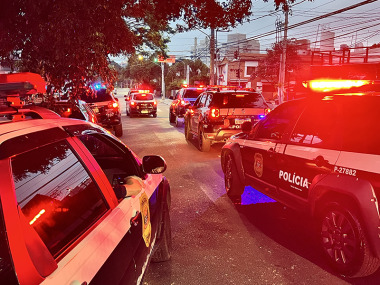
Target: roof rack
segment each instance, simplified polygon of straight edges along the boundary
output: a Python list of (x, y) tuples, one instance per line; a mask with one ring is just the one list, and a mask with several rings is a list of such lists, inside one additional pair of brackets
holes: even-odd
[(59, 117), (57, 114), (53, 115), (41, 109), (31, 108), (24, 108), (34, 94), (39, 93), (46, 93), (45, 82), (40, 75), (32, 73), (14, 73), (12, 74), (0, 74), (0, 117), (8, 117), (10, 120), (15, 121), (25, 120), (28, 115), (32, 118)]

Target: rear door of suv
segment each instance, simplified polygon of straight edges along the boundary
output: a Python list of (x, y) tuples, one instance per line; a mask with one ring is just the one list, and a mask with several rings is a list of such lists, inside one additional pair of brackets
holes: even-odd
[(278, 161), (278, 169), (277, 176), (281, 199), (286, 200), (288, 204), (295, 203), (295, 207), (307, 206), (307, 199), (309, 194), (309, 190), (314, 178), (319, 175), (321, 180), (324, 175), (334, 172), (334, 167), (339, 156), (341, 146), (339, 121), (339, 110), (338, 106), (334, 100), (325, 99), (323, 100), (310, 100), (305, 109), (302, 113), (290, 135), (286, 140), (287, 144), (283, 154)]

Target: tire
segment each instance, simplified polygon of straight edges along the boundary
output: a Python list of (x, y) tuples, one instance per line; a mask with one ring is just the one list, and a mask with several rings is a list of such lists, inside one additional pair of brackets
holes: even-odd
[(153, 113), (153, 118), (156, 118), (157, 117), (157, 113)]
[(152, 256), (152, 262), (161, 262), (169, 260), (171, 257), (172, 242), (171, 229), (171, 224), (170, 220), (169, 207), (167, 203), (164, 204), (163, 211), (161, 221), (161, 229), (160, 234), (157, 240)]
[(126, 115), (129, 116), (130, 114), (127, 108), (126, 110)]
[(201, 152), (206, 152), (210, 151), (211, 145), (211, 140), (204, 137), (203, 131), (200, 129), (198, 133), (198, 147)]
[(130, 118), (133, 118), (134, 116), (134, 115), (131, 111), (129, 114)]
[(175, 121), (175, 117), (173, 113), (169, 110), (169, 121), (170, 123), (174, 123)]
[(354, 209), (349, 207), (343, 207), (336, 203), (326, 206), (319, 219), (318, 227), (320, 244), (324, 255), (331, 267), (335, 269), (340, 274), (349, 277), (360, 277), (367, 276), (375, 272), (380, 267), (380, 260), (372, 255), (368, 242), (358, 214)]
[(225, 187), (227, 195), (234, 203), (240, 203), (241, 201), (241, 195), (243, 194), (245, 186), (240, 180), (239, 177), (238, 169), (237, 167), (233, 156), (231, 152), (226, 155), (224, 167), (224, 175)]
[(114, 129), (115, 135), (117, 137), (122, 137), (123, 133), (123, 131), (122, 124), (120, 123), (121, 124), (115, 125), (113, 129)]
[(188, 141), (192, 140), (193, 137), (190, 130), (189, 123), (186, 123), (185, 121), (185, 127), (184, 131), (185, 135), (185, 139)]

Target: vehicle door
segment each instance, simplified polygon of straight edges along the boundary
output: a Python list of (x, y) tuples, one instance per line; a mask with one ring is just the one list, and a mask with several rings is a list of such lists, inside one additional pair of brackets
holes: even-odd
[(246, 178), (253, 187), (262, 192), (271, 195), (277, 194), (278, 174), (278, 162), (279, 156), (284, 150), (283, 140), (290, 131), (296, 119), (304, 108), (303, 101), (293, 101), (280, 106), (270, 113), (263, 120), (256, 124), (252, 132), (244, 142), (241, 148), (243, 162)]
[(277, 176), (279, 180), (279, 189), (280, 193), (284, 199), (288, 198), (294, 202), (294, 197), (298, 197), (298, 203), (306, 202), (308, 195), (310, 186), (314, 178), (320, 174), (327, 174), (332, 172), (340, 153), (340, 143), (339, 135), (340, 131), (338, 125), (338, 110), (336, 102), (333, 100), (324, 99), (326, 100), (314, 100), (310, 102), (304, 110), (287, 140), (287, 145), (283, 154), (279, 160)]
[[(123, 238), (92, 280), (90, 284), (118, 284), (121, 280), (123, 284), (136, 283), (135, 279), (141, 277), (134, 274), (136, 269), (138, 274), (145, 271), (144, 267), (153, 248), (153, 242), (158, 227), (159, 217), (158, 213), (159, 209), (159, 199), (157, 199), (159, 185), (161, 181), (161, 175), (147, 175), (142, 173), (140, 165), (133, 154), (127, 147), (110, 136), (105, 134), (86, 134), (78, 137), (81, 141), (91, 153), (90, 159), (93, 157), (101, 168), (104, 175), (100, 174), (113, 188), (118, 184), (125, 184), (125, 177), (132, 176), (136, 176), (142, 178), (145, 184), (144, 189), (139, 195), (125, 198), (114, 196), (118, 198), (117, 205), (114, 211), (121, 211), (125, 214), (122, 223), (126, 223), (129, 227)], [(143, 230), (143, 219), (147, 220), (149, 224), (148, 229)], [(147, 200), (145, 206), (141, 203), (145, 197)], [(146, 205), (149, 209), (144, 208)]]
[(205, 94), (201, 94), (196, 101), (192, 110), (193, 110), (193, 112), (191, 118), (191, 130), (196, 133), (197, 133), (199, 128), (199, 124), (202, 120), (203, 115), (204, 117), (206, 98), (207, 100), (207, 93), (203, 93)]

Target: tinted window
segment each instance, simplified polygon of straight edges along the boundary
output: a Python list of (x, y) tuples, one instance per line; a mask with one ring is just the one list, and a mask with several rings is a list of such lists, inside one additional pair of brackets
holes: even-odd
[(83, 94), (81, 97), (82, 100), (88, 103), (93, 103), (98, 102), (109, 101), (113, 100), (113, 98), (111, 94), (105, 89), (101, 89), (96, 91)]
[(294, 101), (285, 103), (276, 108), (275, 110), (268, 114), (266, 118), (262, 121), (261, 121), (257, 127), (257, 131), (254, 135), (255, 138), (262, 139), (280, 140), (284, 136), (286, 131), (293, 125), (295, 121), (298, 117), (302, 110), (304, 105), (304, 101)]
[(184, 92), (183, 98), (197, 98), (204, 90), (202, 89), (200, 90), (186, 89)]
[(17, 199), (23, 214), (29, 223), (36, 231), (44, 242), (51, 253), (55, 257), (74, 241), (106, 212), (107, 208), (100, 191), (86, 170), (65, 141), (61, 141), (18, 155), (12, 159), (12, 167)]
[(263, 98), (260, 94), (254, 93), (238, 93), (240, 94), (232, 93), (228, 93), (226, 94), (215, 94), (213, 100), (213, 105), (216, 106), (223, 108), (267, 108)]
[(138, 94), (134, 95), (134, 100), (153, 100), (154, 98), (153, 99), (153, 94), (146, 94), (140, 93), (142, 94)]
[(380, 143), (380, 97), (363, 97), (356, 97), (352, 96), (349, 98), (345, 98), (345, 100), (341, 100), (343, 116), (342, 119), (342, 134), (343, 150), (348, 151), (365, 153), (376, 154), (380, 154), (379, 141)]
[(337, 127), (337, 107), (334, 101), (322, 101), (309, 104), (308, 106), (302, 114), (297, 123), (290, 137), (290, 142), (298, 144), (320, 147), (337, 148), (338, 146), (338, 136), (339, 138)]

